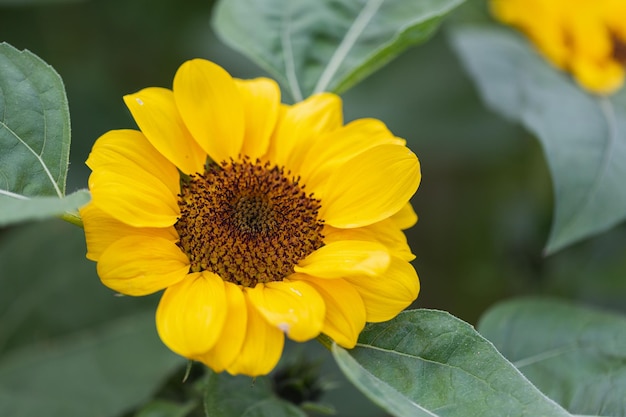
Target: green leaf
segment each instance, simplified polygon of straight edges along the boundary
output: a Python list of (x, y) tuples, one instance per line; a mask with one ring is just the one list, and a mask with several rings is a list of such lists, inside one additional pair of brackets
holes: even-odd
[(306, 1), (278, 0), (222, 0), (217, 4), (213, 21), (215, 30), (225, 42), (249, 57), (274, 76), (291, 94), (296, 102), (316, 92), (324, 91), (343, 92), (388, 62), (408, 47), (426, 40), (432, 35), (444, 16), (464, 0), (425, 0), (417, 1), (395, 0), (357, 0), (346, 2), (335, 0), (310, 0)]
[(0, 415), (16, 417), (48, 416), (59, 417), (96, 415), (102, 417), (115, 416), (135, 405), (146, 401), (159, 385), (163, 382), (164, 376), (181, 364), (181, 360), (165, 348), (159, 340), (154, 327), (154, 312), (143, 312), (110, 322), (106, 325), (92, 328), (78, 334), (58, 340), (52, 345), (39, 345), (21, 349), (0, 359)]
[(154, 320), (156, 297), (115, 297), (113, 292), (102, 285), (96, 273), (94, 263), (84, 258), (85, 240), (83, 231), (64, 222), (48, 221), (13, 228), (0, 234), (0, 415), (16, 417), (47, 416), (51, 417), (116, 416), (145, 402), (162, 384), (177, 366), (185, 362), (167, 350), (156, 335)]
[(332, 349), (336, 360), (347, 377), (372, 400), (394, 416), (403, 417), (500, 417), (504, 416), (569, 417), (568, 413), (544, 395), (535, 387), (485, 339), (478, 334), (471, 326), (445, 312), (429, 310), (413, 310), (402, 313), (391, 321), (367, 326), (360, 336), (357, 346), (348, 352), (335, 344)]
[(51, 197), (37, 197), (25, 199), (21, 198), (15, 198), (5, 195), (0, 194), (0, 226), (4, 226), (9, 224), (31, 220), (40, 220), (51, 217), (64, 215), (64, 213), (73, 211), (90, 201), (90, 193), (86, 190), (80, 190), (63, 198)]
[(29, 6), (48, 5), (55, 4), (74, 3), (88, 1), (86, 0), (0, 0), (0, 6)]
[(552, 253), (576, 241), (609, 229), (626, 218), (626, 188), (622, 185), (626, 174), (626, 102), (626, 89), (609, 98), (590, 95), (577, 86), (567, 74), (557, 71), (535, 52), (527, 41), (513, 33), (499, 28), (481, 27), (467, 27), (452, 30), (453, 44), (487, 105), (496, 112), (523, 125), (541, 141), (554, 183), (555, 207), (552, 228), (545, 251)]
[(55, 345), (58, 338), (77, 333), (105, 322), (148, 309), (154, 311), (158, 297), (114, 297), (112, 291), (102, 285), (96, 273), (95, 264), (84, 257), (86, 252), (85, 237), (82, 230), (60, 221), (46, 221), (16, 227), (0, 234), (0, 354), (36, 343)]
[(243, 376), (232, 376), (225, 373), (218, 374), (210, 373), (205, 392), (205, 412), (207, 416), (214, 417), (306, 417), (306, 413), (294, 405), (275, 396), (272, 389), (272, 383), (269, 377), (258, 377), (254, 379)]
[(579, 306), (564, 301), (531, 298), (511, 301), (498, 304), (487, 312), (480, 321), (479, 330), (486, 337), (534, 383), (545, 393), (573, 413), (579, 414), (621, 417), (626, 416), (626, 331), (626, 317)]
[(0, 226), (22, 221), (61, 215), (67, 211), (73, 211), (88, 201), (88, 194), (82, 191), (64, 199), (67, 174), (70, 143), (70, 122), (68, 105), (63, 82), (55, 70), (29, 51), (20, 51), (6, 43), (0, 43)]
[(0, 43), (0, 194), (10, 195), (17, 194), (25, 196), (64, 196), (68, 164), (70, 140), (70, 126), (68, 105), (62, 80), (53, 68), (29, 51), (20, 51), (8, 44)]
[(196, 408), (196, 404), (192, 402), (185, 404), (180, 404), (164, 400), (154, 400), (143, 407), (134, 417), (186, 417)]

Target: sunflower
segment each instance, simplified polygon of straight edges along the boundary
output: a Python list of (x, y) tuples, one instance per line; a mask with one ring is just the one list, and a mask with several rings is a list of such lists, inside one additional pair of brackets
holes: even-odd
[(620, 89), (624, 82), (626, 59), (626, 0), (491, 0), (491, 10), (496, 18), (504, 23), (514, 26), (525, 32), (547, 59), (558, 68), (571, 73), (578, 83), (585, 89), (597, 94), (610, 94)]
[(165, 345), (181, 356), (202, 362), (217, 372), (255, 376), (270, 373), (281, 356), (285, 335), (296, 342), (308, 341), (323, 332), (341, 346), (352, 348), (366, 322), (387, 321), (412, 303), (419, 291), (419, 279), (409, 261), (414, 259), (402, 230), (418, 221), (409, 201), (421, 179), (418, 158), (377, 119), (360, 119), (344, 125), (340, 97), (329, 93), (317, 94), (294, 105), (281, 104), (279, 86), (269, 79), (238, 80), (210, 61), (197, 59), (185, 62), (176, 72), (172, 90), (153, 87), (123, 97), (140, 130), (112, 130), (97, 139), (89, 156), (91, 203), (82, 209), (89, 259), (96, 261), (100, 281), (116, 292), (137, 297), (164, 290), (155, 316), (158, 333)]

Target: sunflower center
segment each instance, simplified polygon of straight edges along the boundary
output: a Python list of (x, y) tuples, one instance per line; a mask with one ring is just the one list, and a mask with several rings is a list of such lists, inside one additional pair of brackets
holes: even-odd
[(614, 34), (612, 38), (613, 44), (613, 50), (612, 54), (614, 59), (620, 63), (626, 65), (626, 43), (616, 36)]
[(317, 217), (321, 202), (305, 192), (304, 187), (281, 168), (257, 161), (253, 163), (248, 158), (240, 162), (231, 162), (208, 166), (203, 174), (195, 174), (182, 184), (179, 199), (181, 215), (175, 226), (180, 238), (179, 245), (189, 258), (192, 271), (209, 271), (217, 274), (227, 281), (248, 287), (252, 287), (261, 282), (280, 281), (292, 273), (295, 265), (309, 254), (323, 246), (323, 221)]

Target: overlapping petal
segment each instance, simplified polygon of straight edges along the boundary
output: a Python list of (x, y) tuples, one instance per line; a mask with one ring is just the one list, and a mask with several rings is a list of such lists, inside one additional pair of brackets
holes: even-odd
[(366, 226), (389, 217), (401, 210), (406, 204), (417, 189), (421, 179), (420, 168), (418, 160), (414, 153), (404, 146), (386, 144), (371, 148), (359, 154), (334, 170), (323, 187), (322, 195), (318, 196), (323, 202), (320, 214), (327, 224), (337, 227), (346, 228)]
[(272, 80), (265, 78), (258, 78), (253, 80), (241, 80), (235, 79), (235, 83), (239, 90), (243, 105), (245, 117), (245, 122), (244, 139), (241, 151), (242, 156), (247, 156), (253, 161), (263, 156), (267, 151), (272, 133), (275, 127), (279, 115), (280, 105), (280, 90), (277, 84)]
[(179, 211), (176, 195), (179, 191), (179, 175), (176, 167), (165, 158), (152, 146), (141, 132), (130, 130), (117, 130), (106, 133), (98, 139), (86, 163), (93, 171), (89, 179), (89, 188), (91, 192), (93, 204), (121, 222), (137, 227), (165, 227), (173, 225), (176, 221)]
[(219, 162), (237, 158), (241, 152), (244, 135), (244, 108), (239, 90), (231, 76), (221, 67), (209, 61), (198, 59), (194, 59), (186, 62), (180, 67), (175, 76), (173, 84), (173, 91), (177, 107), (186, 126), (198, 143), (214, 161)]
[(233, 375), (242, 374), (253, 376), (264, 375), (270, 372), (277, 364), (281, 356), (284, 344), (284, 333), (276, 327), (269, 324), (246, 297), (247, 313), (247, 325), (245, 337), (243, 345), (239, 353), (234, 362), (229, 365), (226, 370)]
[(345, 277), (345, 280), (354, 286), (359, 293), (365, 305), (368, 322), (383, 322), (391, 319), (411, 304), (417, 297), (420, 287), (416, 272), (409, 263), (397, 257), (393, 257), (389, 268), (383, 275), (374, 277), (365, 275)]
[(320, 332), (324, 321), (325, 311), (324, 301), (314, 288), (305, 282), (286, 279), (279, 282), (271, 282), (264, 284), (258, 284), (253, 288), (248, 288), (246, 292), (251, 303), (264, 318), (269, 323), (286, 333), (293, 340), (301, 342), (315, 338)]
[(293, 268), (297, 272), (321, 278), (341, 278), (347, 276), (361, 275), (376, 276), (387, 270), (390, 262), (390, 254), (385, 246), (377, 242), (352, 240), (354, 241), (342, 241), (330, 242), (308, 256)]
[(391, 217), (391, 218), (401, 230), (405, 230), (415, 225), (418, 221), (418, 217), (413, 208), (410, 202), (409, 202), (398, 212)]
[(192, 358), (203, 354), (212, 349), (221, 336), (227, 314), (227, 300), (223, 281), (219, 276), (205, 271), (200, 273), (192, 273), (180, 282), (167, 288), (160, 301), (156, 315), (157, 330), (161, 339), (171, 350), (185, 357)]
[(204, 363), (216, 372), (221, 372), (234, 362), (239, 355), (245, 340), (248, 320), (247, 305), (242, 290), (236, 285), (226, 281), (224, 285), (226, 301), (226, 313), (225, 324), (219, 338), (212, 349), (201, 355), (196, 355), (195, 359)]
[(322, 279), (296, 274), (294, 274), (294, 279), (301, 279), (313, 287), (323, 297), (326, 307), (326, 312), (322, 332), (329, 336), (339, 345), (349, 349), (354, 347), (360, 333), (364, 328), (366, 320), (366, 312), (364, 303), (360, 295), (353, 285), (342, 279)]
[(300, 168), (311, 145), (317, 141), (323, 134), (331, 132), (342, 126), (343, 120), (341, 99), (336, 95), (328, 93), (321, 93), (312, 96), (301, 102), (297, 103), (292, 106), (284, 107), (271, 143), (267, 159), (280, 166), (284, 166), (296, 174), (300, 174)]
[(324, 229), (325, 242), (329, 243), (341, 241), (367, 241), (382, 243), (390, 253), (407, 261), (415, 260), (415, 256), (411, 251), (404, 233), (398, 227), (391, 218), (364, 227), (348, 229), (340, 229), (327, 226)]
[(306, 159), (299, 172), (307, 185), (314, 190), (338, 167), (355, 156), (371, 148), (385, 144), (405, 145), (406, 141), (396, 137), (390, 132), (383, 122), (376, 119), (358, 119), (331, 132), (321, 135), (318, 140), (314, 142), (306, 153)]
[(170, 240), (166, 238), (141, 235), (131, 235), (117, 240), (108, 246), (100, 256), (97, 266), (98, 274), (105, 285), (118, 292), (129, 295), (147, 295), (166, 288), (179, 282), (187, 275), (189, 268), (189, 261), (186, 255)]
[(98, 261), (101, 255), (111, 244), (120, 239), (131, 235), (162, 238), (174, 242), (178, 240), (178, 236), (174, 227), (158, 228), (136, 228), (117, 220), (98, 208), (93, 204), (88, 204), (79, 210), (82, 219), (84, 224), (87, 247), (87, 258), (91, 260)]
[(125, 95), (124, 100), (134, 119), (141, 130), (155, 148), (173, 164), (186, 174), (203, 173), (206, 160), (206, 154), (190, 134), (178, 111), (172, 91), (164, 88), (150, 87), (133, 94)]

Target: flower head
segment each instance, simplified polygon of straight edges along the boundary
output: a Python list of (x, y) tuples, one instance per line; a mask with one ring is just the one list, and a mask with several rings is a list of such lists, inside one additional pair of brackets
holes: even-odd
[(362, 119), (343, 125), (340, 98), (330, 93), (317, 94), (295, 105), (281, 105), (279, 87), (269, 79), (237, 80), (213, 62), (197, 59), (184, 63), (174, 77), (173, 89), (147, 88), (124, 98), (140, 130), (110, 130), (97, 140), (86, 163), (92, 170), (89, 183), (93, 201), (82, 210), (89, 258), (97, 262), (97, 271), (103, 283), (119, 293), (138, 296), (164, 290), (156, 315), (157, 330), (162, 340), (173, 352), (204, 363), (215, 370), (254, 376), (270, 373), (280, 357), (285, 337), (304, 342), (324, 333), (346, 348), (353, 347), (366, 322), (390, 320), (418, 296), (419, 280), (409, 261), (414, 259), (402, 231), (418, 220), (409, 203), (421, 180), (418, 158), (378, 120)]
[(515, 26), (525, 32), (549, 61), (558, 68), (570, 72), (582, 87), (594, 93), (603, 94), (613, 93), (623, 85), (625, 75), (626, 55), (626, 1), (620, 0), (491, 0), (492, 12), (500, 21)]

